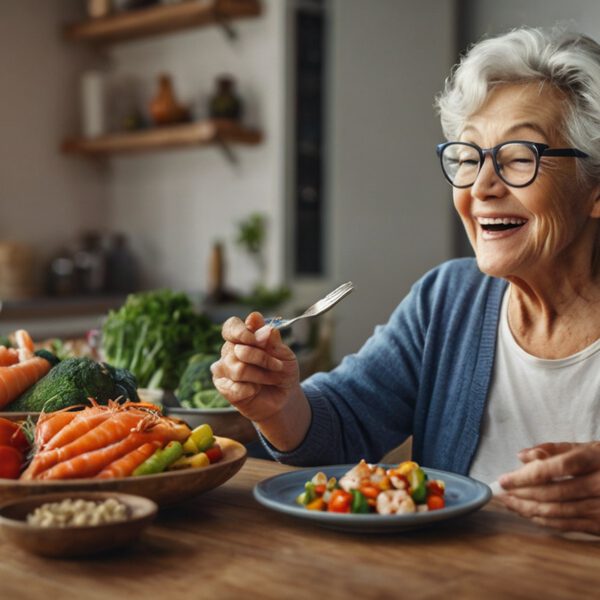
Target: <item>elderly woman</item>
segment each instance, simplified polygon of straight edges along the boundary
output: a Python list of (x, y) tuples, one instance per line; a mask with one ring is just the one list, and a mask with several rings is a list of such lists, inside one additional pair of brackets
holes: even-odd
[(238, 410), (254, 422), (275, 459), (297, 465), (375, 461), (412, 434), (414, 459), (426, 466), (467, 474), (487, 482), (498, 480), (505, 491), (501, 497), (509, 508), (539, 523), (560, 529), (600, 533), (600, 441), (600, 390), (600, 46), (583, 36), (523, 28), (473, 45), (453, 73), (437, 102), (447, 142), (437, 147), (444, 176), (453, 187), (454, 202), (477, 258), (448, 261), (424, 276), (357, 354), (346, 357), (334, 371), (316, 374), (300, 384), (295, 356), (257, 312), (242, 321), (233, 317), (224, 324), (222, 358), (212, 366), (215, 385)]

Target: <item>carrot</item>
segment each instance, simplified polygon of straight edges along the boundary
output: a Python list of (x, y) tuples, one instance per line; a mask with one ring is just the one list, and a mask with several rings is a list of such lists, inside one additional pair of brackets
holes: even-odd
[(38, 479), (46, 480), (84, 478), (93, 477), (116, 460), (121, 458), (145, 444), (157, 441), (162, 443), (162, 436), (158, 431), (136, 432), (131, 433), (116, 443), (81, 454), (59, 463), (38, 475)]
[(50, 363), (42, 357), (33, 356), (33, 357), (9, 366), (0, 366), (0, 409), (5, 407), (45, 375), (47, 374), (51, 367)]
[(0, 366), (9, 366), (18, 362), (19, 362), (19, 358), (18, 351), (13, 348), (8, 348), (0, 344)]
[(130, 476), (137, 467), (141, 464), (155, 452), (157, 448), (161, 446), (160, 442), (157, 441), (153, 442), (147, 442), (104, 467), (95, 477), (103, 479)]

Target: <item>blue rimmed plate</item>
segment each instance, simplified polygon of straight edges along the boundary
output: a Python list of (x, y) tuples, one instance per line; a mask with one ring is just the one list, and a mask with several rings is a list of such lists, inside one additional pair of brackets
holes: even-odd
[(258, 502), (271, 509), (291, 516), (310, 521), (320, 526), (338, 530), (365, 533), (385, 533), (400, 532), (465, 515), (477, 510), (486, 504), (492, 496), (490, 488), (485, 484), (468, 477), (440, 470), (424, 468), (429, 479), (442, 479), (446, 485), (445, 499), (446, 503), (445, 508), (433, 511), (399, 515), (359, 514), (345, 514), (308, 510), (294, 501), (304, 489), (304, 484), (320, 471), (324, 472), (328, 478), (332, 476), (338, 479), (355, 465), (350, 464), (307, 468), (281, 474), (267, 479), (257, 484), (254, 489), (254, 496)]

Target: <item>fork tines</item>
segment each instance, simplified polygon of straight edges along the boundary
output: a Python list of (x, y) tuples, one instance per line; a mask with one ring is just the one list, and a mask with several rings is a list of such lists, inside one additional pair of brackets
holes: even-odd
[(341, 285), (328, 294), (325, 298), (329, 299), (335, 296), (336, 296), (344, 294), (353, 289), (353, 283), (350, 281)]

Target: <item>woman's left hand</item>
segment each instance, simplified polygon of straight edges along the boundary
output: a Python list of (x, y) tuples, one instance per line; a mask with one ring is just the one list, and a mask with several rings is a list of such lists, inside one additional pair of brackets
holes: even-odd
[(511, 510), (541, 525), (565, 531), (579, 531), (600, 535), (600, 442), (588, 443), (546, 443), (519, 452), (519, 458), (525, 465), (516, 470), (501, 476), (499, 482), (504, 491), (498, 498)]

